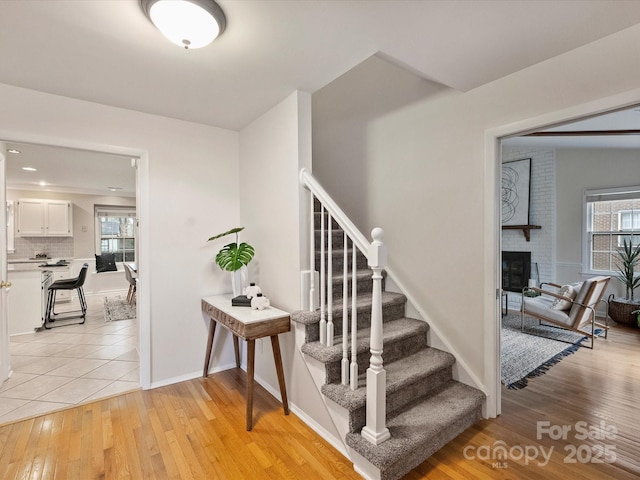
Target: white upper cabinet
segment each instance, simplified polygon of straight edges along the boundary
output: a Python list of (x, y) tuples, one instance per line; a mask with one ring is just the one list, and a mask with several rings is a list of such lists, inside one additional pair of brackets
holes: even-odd
[(16, 236), (24, 237), (41, 236), (73, 236), (72, 207), (71, 202), (62, 200), (22, 199), (17, 201)]

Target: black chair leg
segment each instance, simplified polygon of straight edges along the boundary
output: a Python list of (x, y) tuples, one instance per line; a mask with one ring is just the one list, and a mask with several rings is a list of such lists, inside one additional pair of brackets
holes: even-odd
[(83, 319), (86, 315), (87, 307), (86, 299), (82, 287), (79, 287), (77, 290), (81, 308)]
[(45, 315), (44, 324), (45, 328), (49, 329), (48, 324), (56, 320), (51, 319), (51, 316), (55, 299), (55, 290), (49, 290), (48, 293), (47, 303)]
[[(63, 312), (62, 314), (61, 320), (65, 320), (75, 318), (82, 318), (82, 322), (70, 323), (72, 324), (65, 323), (57, 326), (61, 327), (66, 326), (84, 324), (86, 320), (87, 304), (85, 295), (82, 287), (77, 288), (77, 293), (80, 305), (80, 315), (68, 316), (68, 314), (74, 312)], [(57, 314), (54, 313), (56, 294), (56, 290), (50, 288), (47, 303), (44, 327), (48, 329), (54, 328), (48, 325), (56, 320), (50, 317)]]

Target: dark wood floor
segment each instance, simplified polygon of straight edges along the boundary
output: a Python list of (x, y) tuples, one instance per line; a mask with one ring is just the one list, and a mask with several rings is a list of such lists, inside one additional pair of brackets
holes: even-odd
[[(285, 417), (278, 402), (261, 387), (256, 388), (253, 432), (245, 432), (245, 375), (236, 369), (213, 375), (206, 380), (198, 379), (148, 391), (139, 391), (0, 427), (0, 479), (136, 479), (302, 479), (343, 480), (360, 478), (346, 459), (292, 414)], [(499, 418), (483, 421), (465, 432), (405, 477), (409, 480), (426, 479), (638, 479), (640, 472), (640, 329), (618, 328), (612, 330), (608, 341), (597, 341), (595, 350), (581, 349), (552, 368), (546, 375), (531, 380), (524, 390), (503, 390), (503, 413)], [(545, 432), (537, 439), (537, 422), (546, 422), (553, 428), (570, 427), (566, 440), (550, 438)], [(593, 427), (592, 436), (610, 437), (580, 439), (581, 425)], [(540, 455), (541, 449), (552, 454), (545, 466)], [(505, 458), (490, 456), (500, 452), (501, 445), (507, 453)], [(529, 452), (529, 464), (520, 452)]]

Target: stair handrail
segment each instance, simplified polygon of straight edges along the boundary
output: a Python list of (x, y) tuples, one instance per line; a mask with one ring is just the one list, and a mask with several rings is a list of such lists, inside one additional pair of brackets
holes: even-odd
[[(332, 317), (332, 250), (333, 246), (332, 229), (332, 218), (344, 230), (344, 242), (343, 246), (345, 265), (343, 275), (343, 332), (342, 384), (356, 391), (358, 379), (357, 350), (357, 282), (356, 247), (367, 259), (367, 263), (373, 273), (370, 348), (371, 357), (367, 375), (366, 425), (362, 430), (361, 435), (372, 444), (378, 445), (391, 437), (386, 424), (386, 372), (383, 367), (382, 276), (382, 271), (387, 265), (387, 251), (383, 241), (384, 231), (380, 228), (373, 228), (372, 233), (373, 242), (369, 242), (359, 230), (307, 169), (302, 168), (299, 177), (301, 185), (311, 191), (310, 204), (310, 264), (309, 309), (314, 310), (315, 284), (315, 220), (314, 199), (318, 199), (321, 205), (320, 252), (320, 316), (319, 331), (320, 343), (329, 347), (333, 346), (334, 328)], [(348, 361), (348, 338), (347, 285), (348, 279), (346, 263), (348, 246), (347, 237), (352, 240), (352, 273), (351, 282), (352, 290), (351, 323), (351, 362)], [(325, 209), (328, 213), (328, 253), (327, 257), (328, 281), (325, 281)], [(327, 303), (328, 311), (325, 319), (325, 291), (329, 296)]]
[(300, 172), (300, 183), (306, 188), (310, 190), (313, 194), (323, 205), (340, 226), (354, 242), (360, 251), (368, 258), (370, 248), (371, 244), (355, 225), (318, 182), (307, 168), (302, 168)]

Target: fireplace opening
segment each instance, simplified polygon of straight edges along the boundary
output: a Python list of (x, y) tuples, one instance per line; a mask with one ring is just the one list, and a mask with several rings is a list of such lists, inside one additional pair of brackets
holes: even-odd
[(530, 277), (531, 263), (531, 252), (514, 252), (502, 251), (502, 289), (506, 291), (517, 292), (521, 292), (524, 287), (528, 286), (528, 281)]

